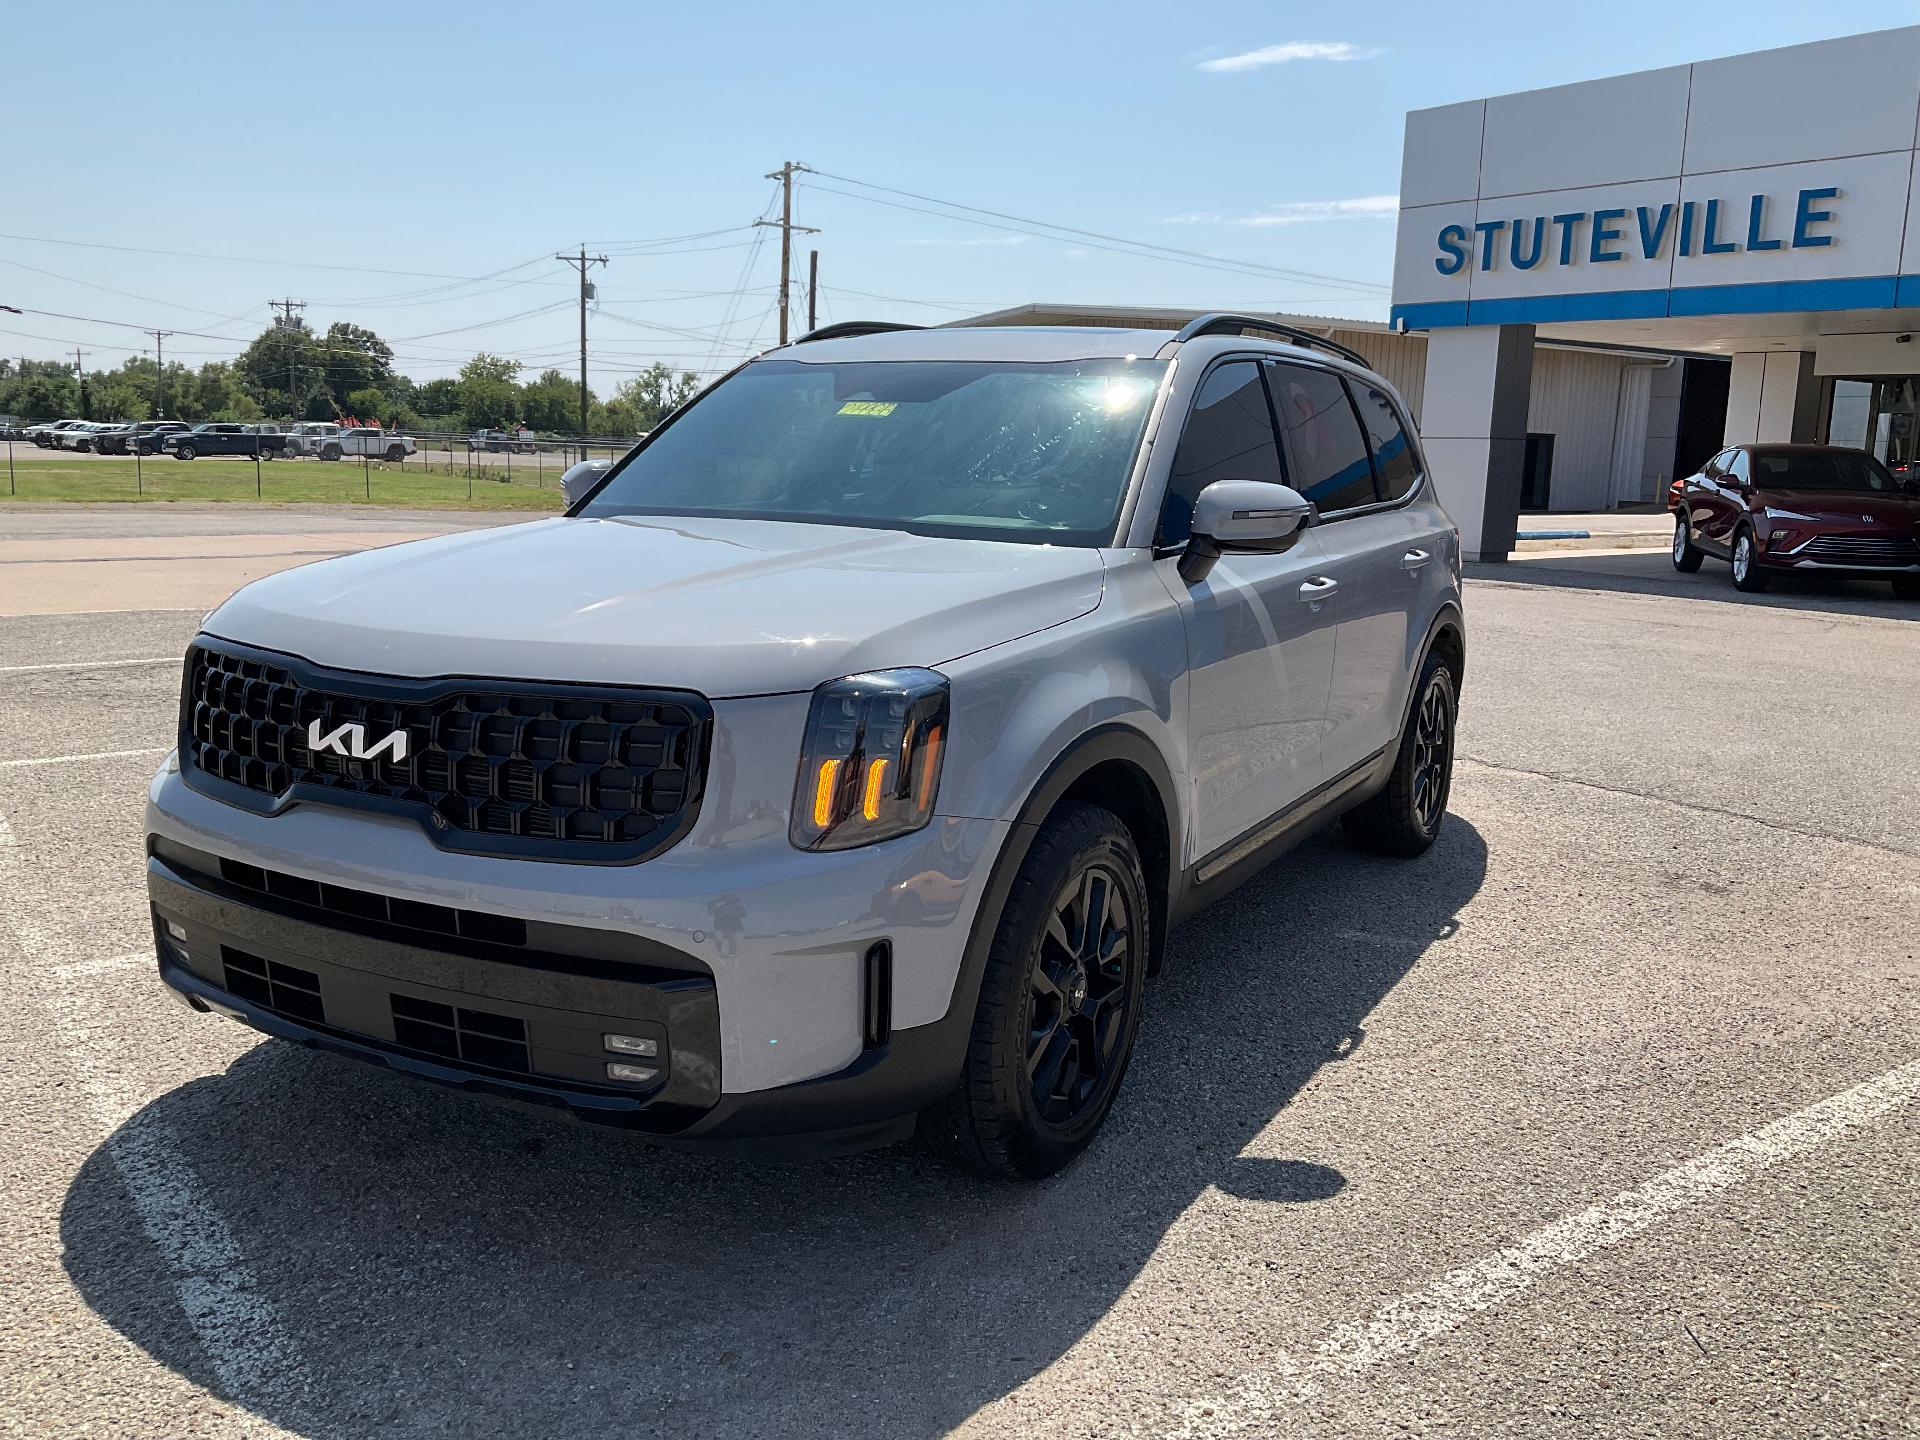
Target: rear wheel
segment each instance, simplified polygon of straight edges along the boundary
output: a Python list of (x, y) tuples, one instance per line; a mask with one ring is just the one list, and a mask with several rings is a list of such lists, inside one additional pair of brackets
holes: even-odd
[(1683, 573), (1693, 573), (1699, 571), (1703, 558), (1703, 553), (1693, 543), (1690, 532), (1690, 523), (1685, 512), (1676, 513), (1676, 521), (1672, 549), (1672, 559), (1675, 569)]
[(1068, 801), (1046, 819), (1023, 862), (995, 928), (961, 1078), (949, 1096), (921, 1113), (918, 1129), (926, 1145), (950, 1161), (996, 1177), (1034, 1179), (1056, 1172), (1089, 1145), (1111, 1108), (1129, 1060), (1139, 1022), (1151, 929), (1145, 879), (1136, 844), (1118, 817), (1100, 807)]
[(1450, 789), (1457, 707), (1455, 675), (1445, 656), (1433, 653), (1423, 667), (1415, 702), (1387, 785), (1379, 794), (1343, 815), (1343, 827), (1352, 842), (1379, 853), (1405, 858), (1417, 857), (1433, 844), (1444, 818)]
[(1757, 558), (1757, 546), (1751, 529), (1743, 527), (1735, 537), (1731, 560), (1732, 579), (1736, 589), (1744, 593), (1759, 593), (1767, 588), (1770, 578), (1760, 567)]
[(405, 447), (395, 444), (387, 447), (385, 455), (386, 460), (391, 463), (399, 463), (404, 461), (406, 454)]

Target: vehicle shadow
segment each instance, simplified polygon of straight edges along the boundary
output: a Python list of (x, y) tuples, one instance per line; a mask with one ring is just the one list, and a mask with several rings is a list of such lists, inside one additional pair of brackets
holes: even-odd
[[(1037, 1186), (997, 1185), (950, 1173), (910, 1146), (838, 1161), (768, 1167), (648, 1150), (627, 1137), (494, 1106), (331, 1056), (271, 1042), (149, 1104), (88, 1158), (69, 1190), (61, 1218), (67, 1272), (97, 1314), (172, 1370), (297, 1434), (938, 1436), (1056, 1360), (1111, 1308), (1185, 1210), (1209, 1187), (1272, 1204), (1320, 1204), (1341, 1192), (1345, 1177), (1310, 1155), (1250, 1159), (1241, 1152), (1323, 1067), (1354, 1052), (1372, 1009), (1442, 937), (1483, 882), (1488, 850), (1473, 826), (1451, 816), (1429, 856), (1405, 865), (1356, 853), (1333, 831), (1314, 838), (1174, 935), (1166, 973), (1151, 985), (1139, 1052), (1107, 1132), (1074, 1167)], [(181, 1168), (154, 1153), (183, 1159), (233, 1237), (194, 1233), (200, 1216), (170, 1213)], [(161, 1255), (184, 1250), (208, 1268), (180, 1285)], [(192, 1307), (219, 1337), (211, 1355), (186, 1317)], [(146, 1195), (137, 1211), (122, 1175), (130, 1164)]]
[(1920, 622), (1920, 603), (1894, 598), (1888, 583), (1847, 578), (1788, 575), (1775, 576), (1765, 592), (1743, 593), (1734, 589), (1725, 563), (1709, 558), (1695, 574), (1676, 573), (1665, 549), (1607, 554), (1567, 553), (1518, 555), (1502, 564), (1469, 564), (1465, 572), (1470, 579), (1687, 598), (1735, 605), (1874, 616)]

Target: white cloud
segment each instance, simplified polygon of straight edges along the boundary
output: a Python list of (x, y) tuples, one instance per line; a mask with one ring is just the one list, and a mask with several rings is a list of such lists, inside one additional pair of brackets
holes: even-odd
[(1032, 237), (1025, 235), (1011, 235), (996, 237), (943, 238), (910, 238), (902, 240), (902, 244), (934, 246), (952, 246), (969, 248), (1010, 246), (1029, 243)]
[(1288, 202), (1261, 214), (1232, 217), (1216, 213), (1190, 212), (1163, 217), (1162, 224), (1228, 224), (1252, 227), (1265, 227), (1338, 220), (1394, 218), (1398, 213), (1399, 201), (1397, 195), (1381, 195), (1322, 201)]
[(1380, 195), (1327, 201), (1295, 202), (1278, 206), (1266, 213), (1236, 218), (1230, 223), (1243, 226), (1262, 227), (1353, 219), (1392, 219), (1398, 214), (1399, 202), (1397, 195)]
[(1082, 248), (1068, 248), (1061, 252), (1063, 258), (1075, 260), (1087, 258), (1089, 252)]
[(1265, 47), (1251, 51), (1199, 61), (1196, 68), (1209, 72), (1239, 72), (1302, 60), (1320, 60), (1344, 62), (1368, 59), (1381, 53), (1377, 48), (1359, 46), (1349, 42), (1314, 42), (1294, 41)]

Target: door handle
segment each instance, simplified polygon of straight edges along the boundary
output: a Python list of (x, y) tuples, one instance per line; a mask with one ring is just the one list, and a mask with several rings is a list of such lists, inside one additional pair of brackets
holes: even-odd
[(1428, 563), (1432, 557), (1429, 552), (1416, 548), (1408, 551), (1402, 557), (1402, 564), (1404, 569), (1410, 572), (1415, 571)]
[(1339, 582), (1331, 577), (1321, 576), (1314, 576), (1299, 586), (1299, 597), (1302, 602), (1315, 603), (1328, 599), (1339, 590)]

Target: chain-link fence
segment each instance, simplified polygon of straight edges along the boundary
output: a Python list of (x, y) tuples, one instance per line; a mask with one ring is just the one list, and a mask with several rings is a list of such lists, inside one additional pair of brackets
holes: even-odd
[(291, 436), (274, 432), (212, 436), (182, 460), (178, 449), (105, 455), (39, 448), (26, 441), (6, 441), (6, 495), (12, 499), (77, 500), (186, 499), (469, 505), (486, 508), (559, 509), (561, 475), (582, 459), (619, 458), (637, 441), (610, 437), (479, 436), (449, 432), (388, 432), (347, 428), (335, 434)]

